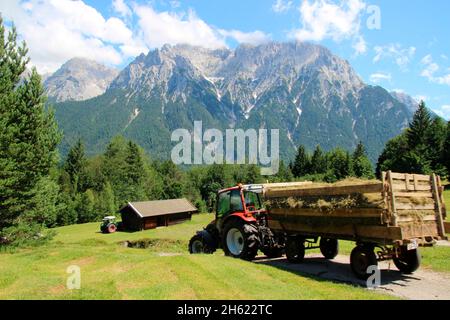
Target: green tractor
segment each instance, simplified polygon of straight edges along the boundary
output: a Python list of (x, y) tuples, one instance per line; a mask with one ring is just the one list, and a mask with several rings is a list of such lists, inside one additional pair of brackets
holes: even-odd
[(114, 216), (108, 216), (104, 218), (103, 217), (102, 223), (100, 227), (101, 232), (105, 234), (109, 234), (114, 233), (119, 229), (119, 223), (116, 222), (116, 217)]

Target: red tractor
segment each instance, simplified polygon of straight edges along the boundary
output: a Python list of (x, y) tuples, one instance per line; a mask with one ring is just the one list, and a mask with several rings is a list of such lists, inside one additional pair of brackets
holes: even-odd
[(247, 260), (253, 260), (260, 249), (268, 257), (273, 258), (282, 256), (284, 248), (285, 237), (280, 235), (275, 235), (268, 226), (268, 218), (267, 213), (263, 206), (261, 194), (263, 189), (261, 185), (239, 185), (232, 188), (222, 190), (218, 192), (217, 200), (216, 219), (203, 230), (198, 232), (190, 241), (189, 246), (189, 250), (191, 254), (205, 253), (210, 254), (214, 253), (218, 248), (222, 248), (226, 255)]

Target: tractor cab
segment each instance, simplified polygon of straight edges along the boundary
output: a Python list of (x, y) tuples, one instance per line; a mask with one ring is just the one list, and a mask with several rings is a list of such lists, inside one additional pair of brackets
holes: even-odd
[(263, 188), (261, 185), (238, 185), (238, 186), (222, 190), (218, 192), (216, 214), (216, 226), (220, 231), (225, 221), (227, 221), (231, 217), (238, 217), (250, 222), (255, 222), (256, 220), (255, 215), (265, 212), (261, 196)]

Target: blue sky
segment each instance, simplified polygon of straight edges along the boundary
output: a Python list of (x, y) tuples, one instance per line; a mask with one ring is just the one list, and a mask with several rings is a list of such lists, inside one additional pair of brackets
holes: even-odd
[(160, 46), (165, 43), (185, 42), (213, 47), (227, 46), (232, 48), (243, 42), (258, 43), (272, 40), (279, 41), (310, 41), (324, 45), (334, 53), (348, 60), (367, 83), (382, 86), (389, 90), (400, 90), (418, 99), (424, 98), (430, 108), (450, 120), (450, 21), (448, 17), (450, 2), (446, 0), (318, 0), (229, 0), (225, 1), (197, 0), (178, 1), (174, 0), (133, 1), (123, 0), (1, 0), (0, 11), (7, 22), (14, 21), (22, 38), (28, 43), (33, 64), (43, 73), (54, 71), (65, 61), (74, 56), (83, 56), (121, 68), (131, 61), (138, 54)]

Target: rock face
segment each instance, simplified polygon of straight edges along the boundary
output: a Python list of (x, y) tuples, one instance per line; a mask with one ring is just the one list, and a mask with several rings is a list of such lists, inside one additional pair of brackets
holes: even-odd
[(417, 109), (419, 104), (419, 102), (417, 101), (412, 97), (405, 93), (396, 91), (392, 91), (394, 92), (391, 92), (391, 95), (400, 102), (406, 105), (410, 110), (413, 114)]
[(74, 58), (65, 63), (61, 68), (52, 75), (47, 77), (44, 82), (49, 98), (56, 102), (73, 101), (81, 101), (93, 98), (103, 94), (111, 83), (118, 75), (119, 71), (115, 69), (109, 68), (94, 61), (81, 58)]
[[(372, 160), (376, 160), (386, 141), (401, 132), (406, 126), (412, 115), (410, 108), (383, 88), (366, 85), (356, 73), (348, 62), (334, 55), (324, 47), (306, 43), (278, 43), (274, 42), (256, 46), (243, 45), (234, 50), (225, 49), (213, 50), (185, 45), (165, 46), (138, 57), (120, 73), (103, 95), (87, 102), (59, 104), (57, 110), (57, 117), (66, 134), (68, 145), (75, 136), (83, 136), (92, 153), (101, 150), (112, 136), (119, 133), (133, 139), (155, 156), (167, 157), (173, 145), (170, 138), (172, 131), (178, 128), (192, 129), (194, 121), (202, 120), (204, 128), (280, 129), (281, 158), (290, 159), (300, 143), (311, 149), (320, 144), (325, 150), (338, 146), (351, 150), (360, 140), (366, 145)], [(78, 119), (76, 124), (67, 120), (74, 117)]]

